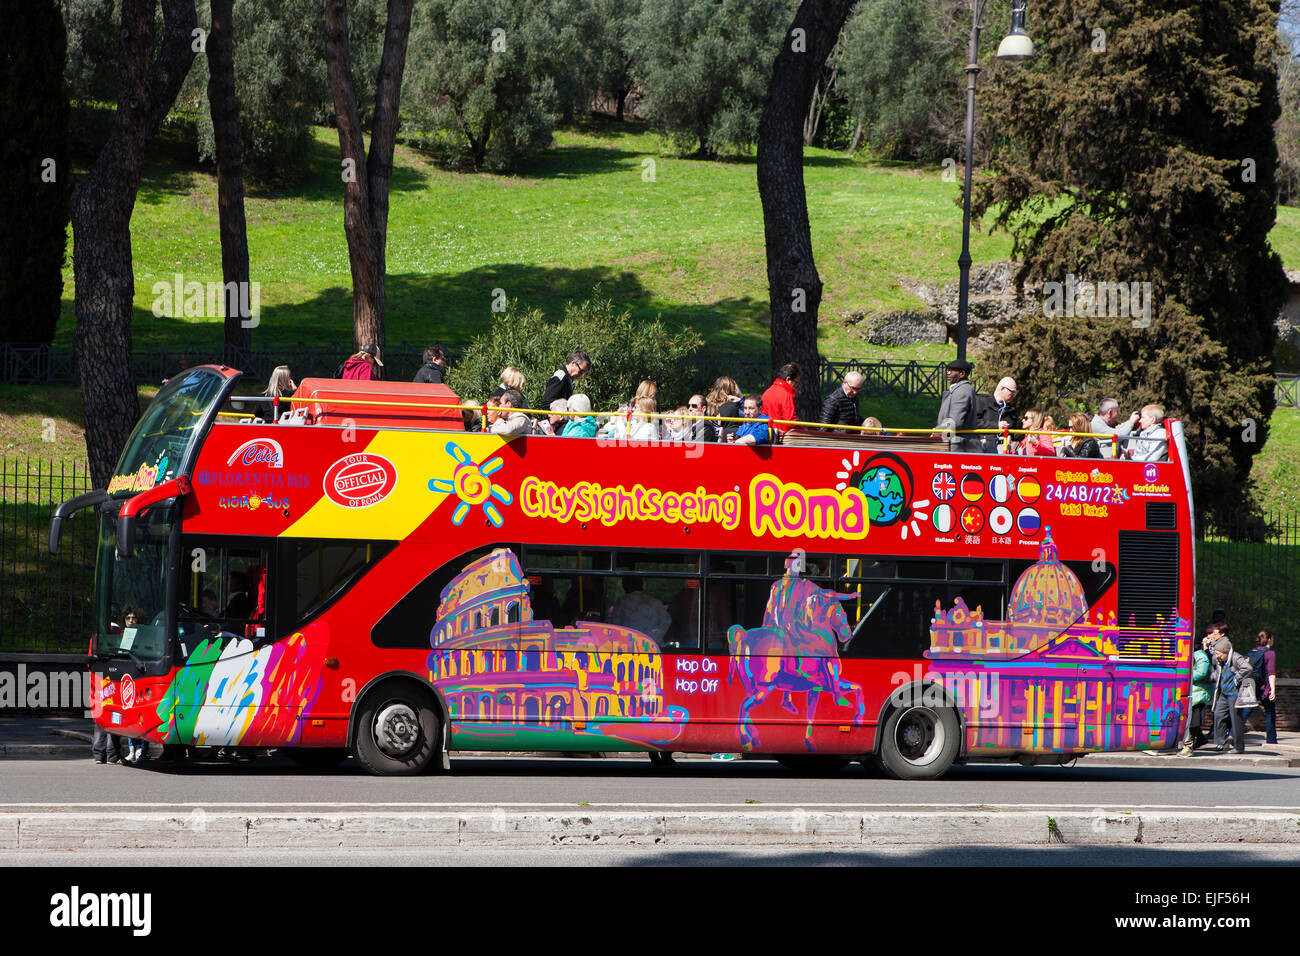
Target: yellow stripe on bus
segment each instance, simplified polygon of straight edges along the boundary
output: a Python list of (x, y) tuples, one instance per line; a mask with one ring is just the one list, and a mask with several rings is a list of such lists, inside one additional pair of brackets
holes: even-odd
[[(404, 539), (453, 493), (429, 489), (431, 480), (453, 481), (456, 471), (463, 465), (478, 474), (477, 466), (492, 458), (505, 444), (502, 438), (493, 435), (388, 431), (379, 433), (359, 454), (377, 455), (388, 459), (398, 472), (396, 484), (386, 497), (366, 507), (350, 507), (338, 504), (325, 495), (284, 532), (284, 536), (316, 538)], [(460, 454), (448, 449), (453, 444)], [(450, 512), (446, 523), (451, 527)]]

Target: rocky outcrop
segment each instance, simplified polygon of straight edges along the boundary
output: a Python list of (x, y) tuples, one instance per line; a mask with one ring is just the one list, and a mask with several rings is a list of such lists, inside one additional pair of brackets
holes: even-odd
[[(924, 309), (891, 311), (871, 314), (857, 313), (843, 316), (851, 329), (871, 344), (889, 346), (955, 342), (957, 337), (959, 280), (953, 279), (941, 285), (901, 279), (900, 284), (928, 307)], [(1039, 309), (1038, 296), (1029, 294), (1017, 302), (1013, 280), (1017, 264), (1009, 260), (971, 269), (967, 328), (968, 344), (980, 346), (990, 346), (995, 330)]]

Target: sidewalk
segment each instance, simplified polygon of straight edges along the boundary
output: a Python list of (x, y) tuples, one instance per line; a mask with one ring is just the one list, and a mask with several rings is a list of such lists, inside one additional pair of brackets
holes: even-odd
[[(1176, 752), (1141, 751), (1137, 752), (1093, 754), (1080, 758), (1079, 767), (1100, 766), (1262, 768), (1282, 769), (1300, 767), (1300, 731), (1279, 731), (1279, 744), (1265, 744), (1263, 733), (1247, 732), (1246, 737), (1246, 753), (1238, 755), (1230, 751), (1222, 754), (1214, 753), (1210, 744), (1200, 748), (1189, 758), (1178, 756)], [(91, 723), (88, 719), (65, 717), (0, 716), (0, 757), (21, 758), (49, 757), (64, 758), (88, 758), (92, 736)], [(636, 754), (618, 755), (634, 760)], [(707, 755), (697, 755), (702, 759), (708, 759)]]

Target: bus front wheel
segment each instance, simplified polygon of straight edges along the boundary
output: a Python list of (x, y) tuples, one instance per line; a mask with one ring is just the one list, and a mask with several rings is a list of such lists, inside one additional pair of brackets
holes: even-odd
[(894, 707), (883, 725), (878, 760), (881, 769), (891, 778), (907, 780), (937, 779), (946, 772), (958, 755), (960, 743), (960, 725), (955, 711), (948, 707), (909, 705)]
[(386, 691), (382, 689), (370, 696), (359, 714), (354, 754), (365, 769), (375, 775), (417, 775), (428, 768), (437, 752), (439, 739), (439, 721), (431, 701), (417, 691), (399, 688)]

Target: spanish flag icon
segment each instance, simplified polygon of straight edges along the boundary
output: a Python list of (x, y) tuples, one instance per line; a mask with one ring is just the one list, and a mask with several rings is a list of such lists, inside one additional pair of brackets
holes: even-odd
[(1035, 476), (1022, 476), (1016, 484), (1016, 493), (1023, 503), (1032, 503), (1038, 500), (1042, 491), (1040, 483)]

